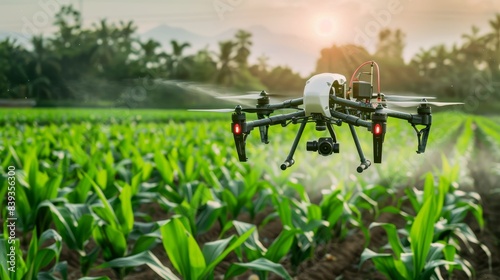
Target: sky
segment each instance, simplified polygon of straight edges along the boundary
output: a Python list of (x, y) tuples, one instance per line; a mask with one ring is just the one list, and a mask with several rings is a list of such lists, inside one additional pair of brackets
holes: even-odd
[(332, 44), (355, 43), (363, 45), (370, 50), (374, 49), (378, 33), (382, 28), (401, 29), (406, 33), (406, 41), (405, 58), (409, 58), (421, 48), (427, 48), (443, 42), (450, 45), (454, 42), (460, 42), (462, 34), (470, 32), (472, 24), (478, 26), (482, 32), (488, 31), (488, 22), (496, 13), (500, 13), (500, 0), (331, 0), (142, 0), (138, 1), (130, 0), (0, 0), (0, 32), (37, 33), (50, 33), (54, 13), (60, 6), (68, 3), (82, 9), (84, 21), (86, 25), (107, 17), (110, 21), (133, 20), (139, 28), (139, 32), (144, 32), (162, 24), (183, 28), (202, 35), (215, 35), (231, 28), (243, 28), (260, 24), (274, 32), (293, 34), (304, 38), (319, 50)]

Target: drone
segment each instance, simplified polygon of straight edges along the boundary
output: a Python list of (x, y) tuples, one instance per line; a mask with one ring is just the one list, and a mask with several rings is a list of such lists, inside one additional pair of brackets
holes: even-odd
[[(432, 122), (431, 105), (438, 106), (459, 105), (464, 103), (452, 102), (429, 102), (435, 97), (421, 97), (386, 95), (380, 92), (380, 73), (378, 64), (374, 61), (368, 61), (361, 64), (354, 72), (349, 83), (344, 75), (336, 73), (323, 73), (312, 76), (305, 84), (303, 97), (299, 98), (289, 99), (279, 103), (270, 103), (271, 95), (265, 91), (244, 95), (219, 97), (225, 99), (257, 99), (256, 107), (244, 108), (239, 104), (233, 109), (192, 110), (195, 111), (232, 112), (232, 119), (231, 128), (239, 161), (245, 163), (248, 159), (246, 153), (246, 140), (251, 131), (255, 128), (259, 128), (261, 142), (265, 144), (269, 143), (268, 131), (270, 126), (279, 125), (285, 127), (291, 124), (300, 124), (299, 128), (288, 155), (280, 167), (283, 171), (295, 164), (293, 157), (307, 123), (314, 123), (316, 131), (328, 131), (329, 136), (321, 137), (317, 140), (307, 141), (306, 150), (327, 156), (340, 152), (340, 147), (335, 133), (334, 126), (341, 126), (344, 122), (348, 125), (361, 162), (356, 170), (361, 173), (371, 166), (371, 161), (366, 159), (360, 144), (355, 127), (363, 127), (372, 133), (374, 162), (378, 164), (382, 162), (383, 143), (387, 129), (387, 121), (389, 117), (408, 121), (416, 133), (418, 144), (416, 153), (421, 154), (425, 152), (426, 147)], [(416, 113), (410, 113), (393, 110), (387, 108), (390, 104), (402, 107), (408, 107), (417, 106)], [(295, 112), (276, 115), (271, 116), (276, 110), (291, 109)], [(373, 93), (374, 66), (377, 72), (377, 92)], [(247, 121), (245, 113), (257, 113), (257, 120)], [(359, 80), (362, 74), (370, 75), (370, 81)], [(359, 72), (365, 65), (370, 65), (370, 72)]]

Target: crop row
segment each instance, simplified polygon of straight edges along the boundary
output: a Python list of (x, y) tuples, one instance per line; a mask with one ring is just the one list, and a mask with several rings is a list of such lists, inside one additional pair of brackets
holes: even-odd
[[(29, 279), (43, 276), (67, 278), (67, 263), (59, 259), (63, 245), (79, 255), (81, 275), (93, 274), (95, 269), (113, 268), (118, 279), (132, 273), (132, 267), (145, 264), (165, 279), (213, 279), (216, 266), (227, 258), (232, 258), (231, 265), (224, 273), (227, 278), (252, 270), (264, 280), (270, 272), (288, 278), (297, 271), (287, 271), (280, 263), (286, 259), (295, 267), (311, 257), (318, 246), (361, 230), (369, 241), (369, 227), (363, 223), (366, 213), (376, 216), (385, 211), (402, 213), (400, 208), (383, 207), (382, 203), (392, 196), (389, 188), (366, 183), (391, 178), (394, 185), (406, 182), (403, 176), (394, 180), (394, 173), (407, 175), (429, 159), (409, 165), (399, 164), (419, 157), (407, 146), (416, 147), (416, 140), (410, 126), (403, 122), (390, 123), (385, 145), (385, 164), (355, 178), (352, 174), (358, 160), (347, 129), (341, 126), (337, 137), (342, 141), (341, 154), (327, 159), (303, 150), (296, 153), (297, 164), (290, 170), (283, 172), (277, 169), (282, 159), (275, 156), (286, 154), (296, 129), (278, 128), (271, 130), (271, 145), (259, 145), (257, 134), (248, 140), (250, 164), (237, 162), (232, 145), (232, 138), (227, 122), (202, 120), (183, 122), (154, 123), (149, 121), (108, 123), (102, 124), (84, 119), (78, 123), (64, 122), (36, 126), (30, 121), (15, 122), (0, 129), (0, 157), (4, 175), (12, 167), (16, 169), (15, 193), (18, 240), (16, 274), (10, 274), (4, 259), (0, 267), (2, 279)], [(457, 157), (466, 154), (472, 142), (471, 124), (467, 117), (459, 116), (446, 124), (438, 122), (433, 128), (434, 137), (430, 139), (429, 145), (443, 146), (452, 141), (448, 135), (458, 135)], [(426, 190), (423, 197), (435, 197), (431, 205), (416, 194), (411, 199), (415, 213), (428, 208), (452, 209), (458, 194), (452, 183), (458, 176), (440, 185), (437, 195)], [(272, 221), (278, 221), (283, 229), (272, 241), (262, 243), (258, 232)], [(0, 204), (6, 205), (10, 180), (2, 176)], [(157, 205), (164, 214), (160, 220), (144, 210), (144, 205)], [(202, 235), (214, 231), (220, 237), (216, 240), (202, 244), (197, 241)], [(168, 262), (159, 259), (151, 252), (160, 245), (168, 256)], [(401, 275), (421, 274), (421, 255), (411, 271)], [(449, 253), (441, 265), (461, 265)], [(409, 236), (413, 241), (411, 225), (423, 218), (408, 216)], [(371, 137), (363, 137), (362, 146), (368, 152), (371, 147)], [(258, 225), (254, 218), (260, 213), (266, 213), (266, 218)], [(3, 242), (8, 243), (9, 229), (3, 228)], [(465, 209), (476, 213), (480, 223), (480, 207)], [(317, 137), (317, 131), (307, 130), (305, 137)], [(437, 223), (447, 215), (444, 211), (431, 222)], [(9, 211), (2, 208), (2, 220), (6, 220)], [(33, 117), (43, 123), (46, 116)], [(478, 201), (466, 200), (472, 206)], [(246, 214), (250, 220), (241, 221)], [(425, 250), (413, 254), (426, 254)]]

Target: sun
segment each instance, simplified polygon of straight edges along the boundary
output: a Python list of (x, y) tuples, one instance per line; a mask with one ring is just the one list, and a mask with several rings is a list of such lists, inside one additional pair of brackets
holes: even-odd
[(317, 18), (314, 25), (315, 33), (320, 37), (327, 38), (331, 38), (335, 35), (336, 27), (336, 23), (333, 17), (329, 16), (322, 16)]
[(328, 15), (323, 15), (313, 18), (312, 25), (314, 41), (321, 45), (328, 45), (338, 40), (335, 36), (339, 36), (339, 32), (338, 20), (334, 16)]

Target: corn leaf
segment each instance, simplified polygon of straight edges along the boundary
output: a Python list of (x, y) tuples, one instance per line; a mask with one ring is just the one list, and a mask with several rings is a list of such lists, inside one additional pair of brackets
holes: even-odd
[(285, 257), (290, 250), (290, 248), (292, 245), (296, 234), (300, 231), (296, 229), (284, 229), (273, 242), (268, 248), (265, 254), (265, 258), (275, 263), (279, 263), (283, 257)]
[(134, 255), (121, 258), (114, 259), (98, 266), (100, 268), (105, 268), (112, 267), (117, 268), (137, 267), (143, 265), (147, 265), (160, 276), (164, 279), (175, 280), (179, 279), (170, 269), (164, 266), (161, 262), (151, 251), (145, 251)]
[(210, 230), (221, 214), (223, 209), (225, 208), (223, 205), (216, 201), (211, 200), (206, 203), (202, 209), (200, 209), (198, 214), (196, 217), (196, 227), (197, 231), (196, 231), (198, 235), (206, 232)]
[(131, 185), (125, 184), (122, 189), (119, 195), (120, 204), (119, 209), (116, 213), (121, 225), (121, 229), (124, 235), (127, 236), (133, 228), (134, 222), (134, 216), (132, 204), (131, 202), (132, 198), (132, 190)]
[(427, 256), (430, 249), (434, 234), (434, 213), (435, 205), (433, 197), (431, 195), (424, 203), (417, 215), (410, 230), (410, 235), (411, 249), (414, 255), (413, 262), (414, 273), (413, 278), (415, 279), (423, 270), (426, 263)]
[(207, 264), (210, 264), (216, 260), (219, 255), (220, 257), (220, 255), (235, 237), (233, 234), (232, 236), (231, 236), (227, 238), (218, 240), (211, 242), (206, 243), (203, 248), (202, 251), (204, 257)]
[(401, 262), (401, 260), (395, 260), (393, 256), (389, 253), (377, 253), (367, 248), (365, 248), (362, 254), (359, 266), (361, 267), (365, 262), (371, 259), (378, 271), (379, 271), (385, 275), (390, 279), (405, 279), (405, 273), (400, 273), (400, 270), (406, 271), (406, 268), (404, 268), (404, 263)]
[(235, 263), (231, 265), (225, 275), (224, 279), (228, 279), (234, 277), (243, 273), (247, 270), (250, 269), (254, 270), (259, 271), (271, 272), (277, 275), (283, 279), (287, 279), (291, 280), (292, 278), (283, 267), (281, 264), (278, 264), (264, 258), (259, 258), (259, 259), (246, 263)]
[(93, 233), (93, 238), (103, 251), (103, 256), (105, 260), (110, 260), (122, 257), (126, 255), (127, 249), (127, 243), (125, 238), (123, 234), (120, 230), (113, 227), (107, 224), (102, 225), (94, 228)]
[[(263, 256), (267, 251), (264, 245), (260, 242), (258, 232), (254, 231), (244, 243), (246, 248), (249, 248), (246, 251), (248, 259), (254, 260)], [(255, 225), (238, 221), (233, 221), (233, 225), (240, 236), (249, 231), (253, 228), (255, 228)]]
[(380, 226), (381, 227), (385, 230), (388, 237), (389, 244), (391, 245), (391, 248), (394, 253), (395, 258), (399, 260), (401, 257), (401, 255), (404, 251), (403, 245), (401, 243), (396, 226), (394, 224), (384, 223), (373, 223), (370, 225), (370, 229)]
[(185, 279), (199, 279), (203, 271), (207, 267), (201, 250), (193, 237), (180, 220), (181, 218), (173, 218), (161, 227), (161, 232), (163, 240), (163, 244), (166, 252), (174, 267)]
[[(211, 274), (212, 274), (215, 267), (218, 264), (225, 258), (226, 258), (228, 254), (232, 252), (243, 244), (253, 233), (256, 229), (256, 227), (252, 227), (251, 229), (241, 235), (237, 238), (224, 250), (214, 258), (215, 252), (213, 251), (219, 252), (221, 249), (221, 244), (206, 243), (214, 245), (209, 245), (210, 247), (205, 250), (204, 247), (204, 256), (212, 256), (209, 263), (207, 260), (207, 266), (203, 272), (200, 277), (202, 278)], [(215, 243), (217, 242), (219, 241), (215, 241)]]
[(106, 222), (108, 222), (114, 229), (119, 228), (119, 221), (113, 209), (104, 194), (100, 187), (90, 178), (88, 174), (83, 171), (80, 170), (84, 177), (88, 179), (93, 187), (94, 191), (98, 196), (103, 205), (104, 205), (103, 212)]
[(173, 182), (173, 171), (169, 163), (165, 158), (165, 157), (161, 152), (160, 150), (157, 150), (154, 155), (154, 161), (156, 165), (157, 170), (158, 170), (166, 184), (170, 184), (170, 186)]

